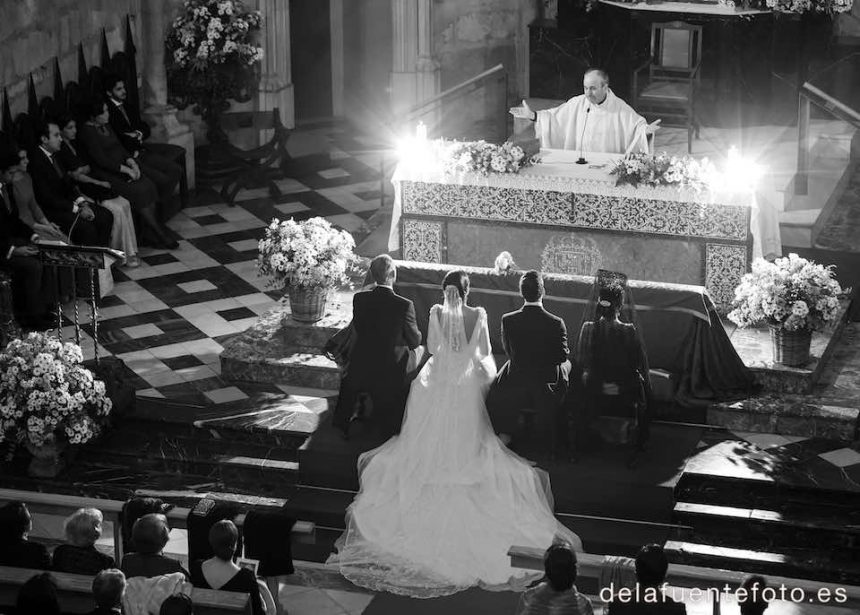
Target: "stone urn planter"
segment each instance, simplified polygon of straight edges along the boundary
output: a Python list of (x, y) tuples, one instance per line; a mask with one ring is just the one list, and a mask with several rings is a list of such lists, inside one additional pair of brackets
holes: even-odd
[(328, 290), (322, 287), (303, 288), (289, 285), (287, 289), (287, 293), (289, 297), (291, 313), (293, 319), (299, 322), (311, 324), (320, 321), (325, 313)]
[(770, 330), (774, 362), (791, 367), (801, 367), (810, 361), (811, 331), (805, 329), (794, 331), (789, 331), (780, 326), (771, 325)]
[(66, 459), (65, 455), (67, 444), (63, 442), (52, 441), (40, 446), (27, 442), (26, 445), (27, 450), (32, 454), (32, 458), (28, 467), (28, 476), (39, 478), (53, 478), (59, 475), (61, 471), (65, 468)]

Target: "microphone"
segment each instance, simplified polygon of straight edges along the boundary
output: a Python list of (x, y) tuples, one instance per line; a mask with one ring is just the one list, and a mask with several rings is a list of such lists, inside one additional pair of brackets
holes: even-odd
[(581, 165), (587, 163), (587, 161), (584, 157), (584, 135), (587, 124), (588, 118), (591, 110), (591, 106), (589, 106), (586, 111), (586, 116), (581, 133), (580, 142), (580, 156), (576, 163)]

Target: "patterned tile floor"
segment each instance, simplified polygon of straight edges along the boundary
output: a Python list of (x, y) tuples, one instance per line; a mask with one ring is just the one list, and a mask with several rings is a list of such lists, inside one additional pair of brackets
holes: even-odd
[[(98, 326), (99, 356), (113, 355), (123, 360), (139, 396), (162, 398), (203, 406), (238, 401), (264, 389), (280, 392), (276, 387), (236, 385), (221, 380), (219, 358), (224, 341), (249, 327), (262, 314), (276, 304), (282, 293), (266, 287), (266, 281), (256, 275), (256, 246), (272, 217), (303, 219), (318, 215), (351, 232), (359, 243), (377, 224), (388, 224), (380, 212), (380, 154), (372, 152), (372, 144), (350, 135), (336, 125), (296, 133), (300, 148), (317, 151), (296, 160), (296, 177), (277, 181), (282, 196), (272, 199), (264, 188), (241, 191), (233, 208), (222, 202), (215, 189), (199, 189), (191, 205), (168, 222), (180, 238), (180, 249), (169, 251), (142, 249), (140, 268), (114, 270), (115, 286), (113, 293), (103, 299)], [(89, 307), (79, 304), (80, 335), (86, 358), (93, 355)], [(74, 338), (73, 308), (67, 306), (64, 338)]]

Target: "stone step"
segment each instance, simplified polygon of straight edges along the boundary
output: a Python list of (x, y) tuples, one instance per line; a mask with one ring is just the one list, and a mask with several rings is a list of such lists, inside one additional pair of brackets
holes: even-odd
[(860, 417), (860, 408), (812, 403), (806, 400), (794, 401), (772, 397), (760, 397), (729, 403), (715, 404), (707, 409), (707, 423), (735, 430), (796, 436), (820, 437), (850, 443), (857, 438), (858, 417)]
[(677, 502), (673, 511), (673, 520), (680, 525), (692, 526), (694, 538), (712, 543), (718, 540), (766, 550), (792, 547), (827, 548), (846, 557), (860, 546), (860, 511), (846, 509), (835, 511), (822, 510), (821, 506), (797, 505), (787, 504), (775, 509), (763, 509), (688, 502)]
[(331, 360), (320, 354), (301, 352), (292, 352), (284, 355), (247, 360), (233, 356), (221, 355), (221, 374), (223, 379), (241, 382), (256, 382), (335, 390), (339, 388), (341, 376), (340, 368)]
[[(813, 452), (802, 456), (797, 453), (762, 450), (746, 441), (725, 440), (696, 455), (688, 461), (674, 489), (674, 501), (766, 510), (781, 510), (787, 507), (805, 506), (822, 511), (833, 511), (821, 514), (843, 517), (845, 510), (860, 509), (860, 490), (845, 469), (829, 463), (815, 455), (813, 451), (837, 451), (841, 443), (813, 440), (808, 443)], [(809, 470), (814, 465), (814, 476)]]
[(82, 449), (75, 462), (93, 470), (104, 468), (112, 468), (120, 465), (135, 471), (159, 473), (203, 476), (210, 480), (215, 480), (228, 488), (239, 489), (247, 489), (262, 493), (288, 493), (290, 489), (298, 480), (298, 463), (294, 461), (260, 458), (238, 455), (211, 454), (201, 457), (188, 457), (179, 452), (142, 456), (131, 450), (125, 454), (113, 448), (90, 446)]
[(855, 585), (860, 583), (860, 561), (836, 560), (826, 549), (818, 550), (764, 551), (673, 540), (665, 543), (664, 548), (670, 563), (734, 570), (771, 576), (779, 576)]

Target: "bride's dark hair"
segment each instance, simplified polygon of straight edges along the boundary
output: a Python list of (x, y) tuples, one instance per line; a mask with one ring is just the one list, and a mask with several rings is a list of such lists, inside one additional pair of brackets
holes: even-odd
[(455, 270), (446, 274), (441, 284), (443, 291), (448, 286), (452, 286), (456, 287), (461, 298), (461, 299), (465, 301), (466, 294), (469, 292), (470, 282), (468, 275), (462, 270)]

